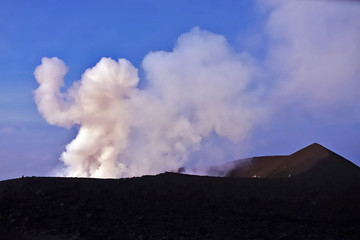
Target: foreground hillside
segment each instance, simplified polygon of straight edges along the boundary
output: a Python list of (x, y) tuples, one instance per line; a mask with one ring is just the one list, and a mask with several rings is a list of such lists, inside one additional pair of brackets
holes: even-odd
[[(86, 240), (91, 239), (243, 239), (360, 239), (360, 174), (357, 166), (334, 160), (338, 169), (347, 169), (351, 174), (347, 175), (342, 170), (340, 174), (325, 175), (333, 172), (334, 167), (331, 162), (326, 165), (317, 165), (295, 177), (275, 178), (237, 178), (203, 177), (171, 173), (127, 179), (42, 178), (35, 177), (9, 180), (0, 182), (0, 239), (34, 240), (51, 239), (59, 240), (72, 239)], [(319, 166), (323, 174), (319, 177), (314, 177), (313, 171), (319, 171)]]

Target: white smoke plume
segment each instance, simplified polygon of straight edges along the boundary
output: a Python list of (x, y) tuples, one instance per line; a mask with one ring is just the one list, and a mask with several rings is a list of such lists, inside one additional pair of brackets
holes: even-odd
[(271, 11), (266, 26), (266, 32), (270, 41), (267, 62), (268, 67), (267, 72), (275, 74), (276, 84), (276, 90), (271, 93), (278, 96), (281, 103), (284, 98), (292, 100), (294, 105), (302, 102), (305, 108), (318, 109), (325, 106), (332, 106), (341, 104), (342, 109), (346, 103), (351, 105), (359, 99), (360, 75), (360, 3), (348, 1), (301, 1), (291, 0), (285, 1), (271, 0), (275, 6)]
[(117, 62), (105, 58), (101, 59), (97, 65), (83, 74), (81, 81), (77, 82), (68, 90), (67, 94), (62, 94), (59, 89), (63, 84), (63, 78), (67, 71), (65, 64), (57, 58), (43, 58), (40, 66), (36, 68), (34, 74), (40, 86), (35, 92), (35, 99), (39, 110), (48, 122), (55, 125), (69, 127), (78, 123), (80, 127), (77, 137), (66, 147), (66, 151), (62, 154), (61, 159), (67, 167), (66, 176), (92, 176), (96, 177), (119, 176), (124, 170), (125, 166), (117, 161), (118, 154), (126, 147), (126, 139), (130, 130), (128, 100), (135, 90), (138, 82), (137, 70), (125, 59), (121, 59)]
[[(145, 88), (139, 89), (137, 69), (125, 59), (114, 60), (103, 57), (93, 68), (86, 70), (82, 77), (63, 93), (60, 89), (63, 85), (67, 68), (63, 62), (56, 58), (44, 58), (33, 74), (40, 85), (35, 92), (35, 98), (39, 111), (50, 124), (67, 127), (78, 125), (80, 130), (77, 136), (66, 148), (60, 159), (65, 164), (64, 176), (109, 177), (124, 177), (158, 173), (179, 168), (187, 162), (191, 153), (200, 149), (211, 136), (217, 135), (243, 146), (258, 124), (279, 121), (296, 121), (309, 115), (317, 116), (324, 124), (330, 121), (326, 115), (335, 115), (338, 120), (340, 112), (344, 117), (344, 121), (360, 121), (360, 96), (358, 92), (360, 85), (360, 4), (343, 4), (339, 1), (315, 1), (269, 0), (259, 1), (268, 17), (263, 32), (258, 34), (268, 39), (265, 56), (259, 61), (245, 53), (238, 53), (231, 48), (224, 37), (196, 28), (180, 36), (172, 52), (151, 52), (144, 59), (142, 65), (146, 78)], [(292, 112), (296, 112), (295, 118), (288, 117)]]
[(148, 84), (145, 89), (136, 88), (139, 80), (135, 67), (125, 59), (114, 60), (106, 58), (101, 59), (93, 68), (86, 70), (81, 79), (64, 93), (60, 91), (67, 68), (63, 62), (56, 58), (43, 58), (41, 65), (36, 68), (34, 75), (40, 85), (35, 91), (35, 99), (40, 112), (50, 124), (69, 127), (77, 123), (80, 127), (77, 137), (68, 145), (60, 158), (66, 167), (64, 175), (69, 176), (104, 177), (122, 177), (156, 173), (179, 168), (187, 161), (190, 152), (200, 148), (202, 140), (214, 133), (234, 141), (240, 141), (248, 134), (262, 112), (253, 100), (256, 93), (246, 90), (256, 72), (250, 58), (244, 54), (236, 54), (229, 47), (224, 37), (195, 28), (193, 30), (180, 36), (176, 45), (172, 52), (152, 52), (145, 57), (143, 64)]

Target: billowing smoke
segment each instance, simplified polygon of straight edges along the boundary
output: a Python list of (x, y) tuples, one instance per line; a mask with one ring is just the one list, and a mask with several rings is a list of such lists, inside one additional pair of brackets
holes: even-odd
[(34, 75), (40, 85), (35, 92), (35, 99), (39, 110), (50, 124), (68, 127), (76, 124), (80, 127), (77, 137), (68, 145), (60, 158), (66, 167), (64, 175), (69, 176), (111, 177), (135, 176), (176, 169), (182, 166), (188, 159), (189, 153), (200, 148), (203, 140), (213, 134), (225, 137), (236, 142), (241, 141), (246, 136), (262, 114), (262, 110), (256, 106), (255, 97), (256, 93), (247, 89), (256, 72), (251, 60), (247, 55), (234, 53), (229, 47), (224, 37), (195, 28), (193, 30), (180, 36), (176, 45), (172, 52), (153, 52), (148, 54), (143, 61), (143, 67), (147, 77), (147, 87), (140, 90), (137, 86), (139, 80), (136, 68), (124, 59), (114, 60), (104, 57), (92, 68), (85, 71), (80, 81), (76, 82), (64, 93), (60, 92), (67, 69), (63, 62), (57, 58), (43, 58), (41, 65), (36, 68)]
[[(205, 142), (215, 135), (241, 145), (247, 144), (254, 129), (261, 124), (279, 121), (296, 121), (304, 116), (312, 115), (324, 122), (331, 122), (331, 115), (344, 114), (344, 121), (360, 121), (360, 97), (358, 93), (360, 72), (360, 6), (330, 1), (269, 1), (264, 9), (268, 17), (263, 32), (258, 34), (267, 38), (263, 58), (257, 59), (244, 52), (234, 52), (223, 36), (195, 28), (179, 37), (174, 49), (170, 52), (159, 51), (150, 53), (144, 58), (142, 66), (145, 73), (145, 87), (138, 88), (139, 79), (136, 68), (126, 59), (113, 60), (105, 57), (92, 68), (85, 71), (81, 78), (65, 91), (61, 91), (67, 69), (66, 65), (58, 58), (43, 58), (41, 65), (37, 67), (34, 74), (40, 86), (35, 92), (35, 98), (39, 111), (50, 124), (67, 127), (79, 126), (78, 135), (66, 148), (60, 159), (66, 166), (62, 174), (66, 176), (119, 177), (136, 176), (177, 169), (188, 161), (191, 154), (202, 149)], [(295, 112), (295, 118), (290, 115)]]
[(96, 177), (118, 176), (123, 173), (126, 166), (117, 160), (119, 153), (123, 151), (127, 144), (127, 139), (130, 129), (129, 105), (128, 101), (135, 92), (138, 81), (137, 71), (126, 59), (120, 59), (116, 62), (110, 59), (103, 58), (97, 65), (83, 74), (81, 81), (77, 82), (64, 94), (60, 92), (60, 88), (63, 84), (67, 68), (63, 62), (56, 58), (43, 58), (40, 66), (36, 68), (34, 74), (40, 86), (35, 92), (35, 99), (39, 110), (48, 122), (55, 125), (69, 127), (75, 124), (80, 125), (79, 134), (66, 148), (66, 152), (62, 154), (61, 159), (67, 167), (65, 175), (74, 176), (92, 176)]

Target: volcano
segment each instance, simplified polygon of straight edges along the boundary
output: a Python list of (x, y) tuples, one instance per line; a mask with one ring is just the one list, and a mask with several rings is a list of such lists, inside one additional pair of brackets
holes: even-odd
[(268, 156), (257, 157), (229, 162), (223, 165), (211, 167), (208, 171), (208, 175), (218, 176), (235, 177), (247, 178), (251, 177), (262, 178), (279, 178), (299, 176), (309, 178), (321, 178), (339, 176), (337, 177), (359, 175), (359, 167), (348, 160), (326, 148), (317, 143), (314, 143), (290, 155)]
[(0, 240), (66, 240), (71, 239), (86, 240), (137, 239), (141, 240), (150, 239), (301, 239), (360, 239), (360, 171), (358, 167), (342, 157), (318, 144), (313, 144), (289, 156), (277, 156), (259, 157), (231, 162), (224, 165), (212, 167), (210, 172), (226, 177), (197, 176), (177, 173), (163, 173), (158, 175), (123, 179), (108, 179), (29, 177), (0, 181)]

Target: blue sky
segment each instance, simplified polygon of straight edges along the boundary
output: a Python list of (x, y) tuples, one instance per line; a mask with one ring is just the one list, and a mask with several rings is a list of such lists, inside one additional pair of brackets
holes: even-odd
[[(256, 77), (266, 86), (276, 85), (282, 76), (276, 65), (272, 63), (281, 52), (287, 51), (302, 52), (296, 48), (281, 49), (277, 37), (285, 37), (281, 41), (292, 39), (292, 31), (277, 33), (286, 29), (293, 29), (290, 20), (289, 26), (283, 26), (287, 16), (282, 15), (281, 9), (292, 6), (277, 5), (275, 1), (178, 1), (12, 1), (2, 0), (0, 4), (0, 179), (18, 177), (22, 175), (50, 175), (59, 163), (59, 157), (69, 142), (76, 136), (78, 125), (70, 129), (49, 125), (38, 111), (34, 101), (33, 92), (38, 86), (33, 74), (34, 70), (41, 62), (41, 57), (57, 57), (63, 60), (70, 69), (65, 78), (65, 86), (70, 86), (72, 82), (81, 78), (81, 74), (88, 68), (93, 67), (102, 57), (119, 58), (127, 58), (139, 71), (140, 80), (139, 89), (145, 84), (146, 78), (141, 64), (144, 58), (149, 52), (164, 51), (171, 52), (181, 34), (188, 32), (196, 26), (203, 30), (225, 37), (231, 50), (237, 53), (247, 53), (265, 75)], [(275, 97), (270, 97), (271, 104), (282, 106), (274, 109), (271, 119), (254, 127), (244, 142), (230, 143), (227, 139), (205, 140), (204, 145), (216, 140), (218, 146), (224, 146), (231, 153), (220, 156), (228, 159), (261, 155), (289, 154), (316, 141), (360, 165), (360, 151), (359, 144), (360, 128), (359, 105), (354, 101), (359, 99), (357, 89), (346, 103), (338, 100), (343, 97), (328, 99), (317, 95), (312, 102), (326, 102), (316, 109), (303, 105), (298, 108), (299, 99), (291, 97), (294, 105), (283, 106), (281, 102), (287, 101), (285, 96), (279, 100)], [(349, 73), (349, 86), (353, 88), (358, 86), (360, 70), (357, 66), (350, 66), (354, 70)], [(344, 27), (339, 19), (335, 19), (330, 27), (340, 32)], [(352, 56), (344, 54), (340, 60), (344, 62), (355, 59), (360, 62), (359, 55)], [(338, 39), (334, 38), (334, 42), (351, 46), (352, 42), (345, 37)], [(353, 26), (358, 26), (354, 22), (360, 22), (360, 18), (343, 18)], [(331, 20), (334, 13), (330, 5), (329, 14), (323, 17)], [(347, 32), (356, 40), (358, 36), (349, 28)], [(336, 89), (336, 78), (331, 89), (329, 86), (329, 95), (333, 95), (331, 90)], [(346, 15), (350, 7), (346, 6), (339, 13)], [(300, 81), (297, 76), (293, 77), (295, 87)], [(334, 47), (329, 47), (335, 56), (339, 55)], [(299, 98), (313, 98), (306, 95), (299, 94)], [(332, 34), (332, 29), (324, 31), (324, 34)], [(351, 8), (359, 9), (355, 2)], [(280, 86), (278, 91), (288, 91)], [(197, 157), (199, 153), (194, 153), (191, 158)], [(321, 43), (323, 37), (316, 38)], [(301, 16), (293, 22), (298, 23)], [(271, 92), (265, 95), (276, 95)], [(299, 34), (307, 34), (307, 30)], [(352, 11), (351, 16), (357, 15)]]

